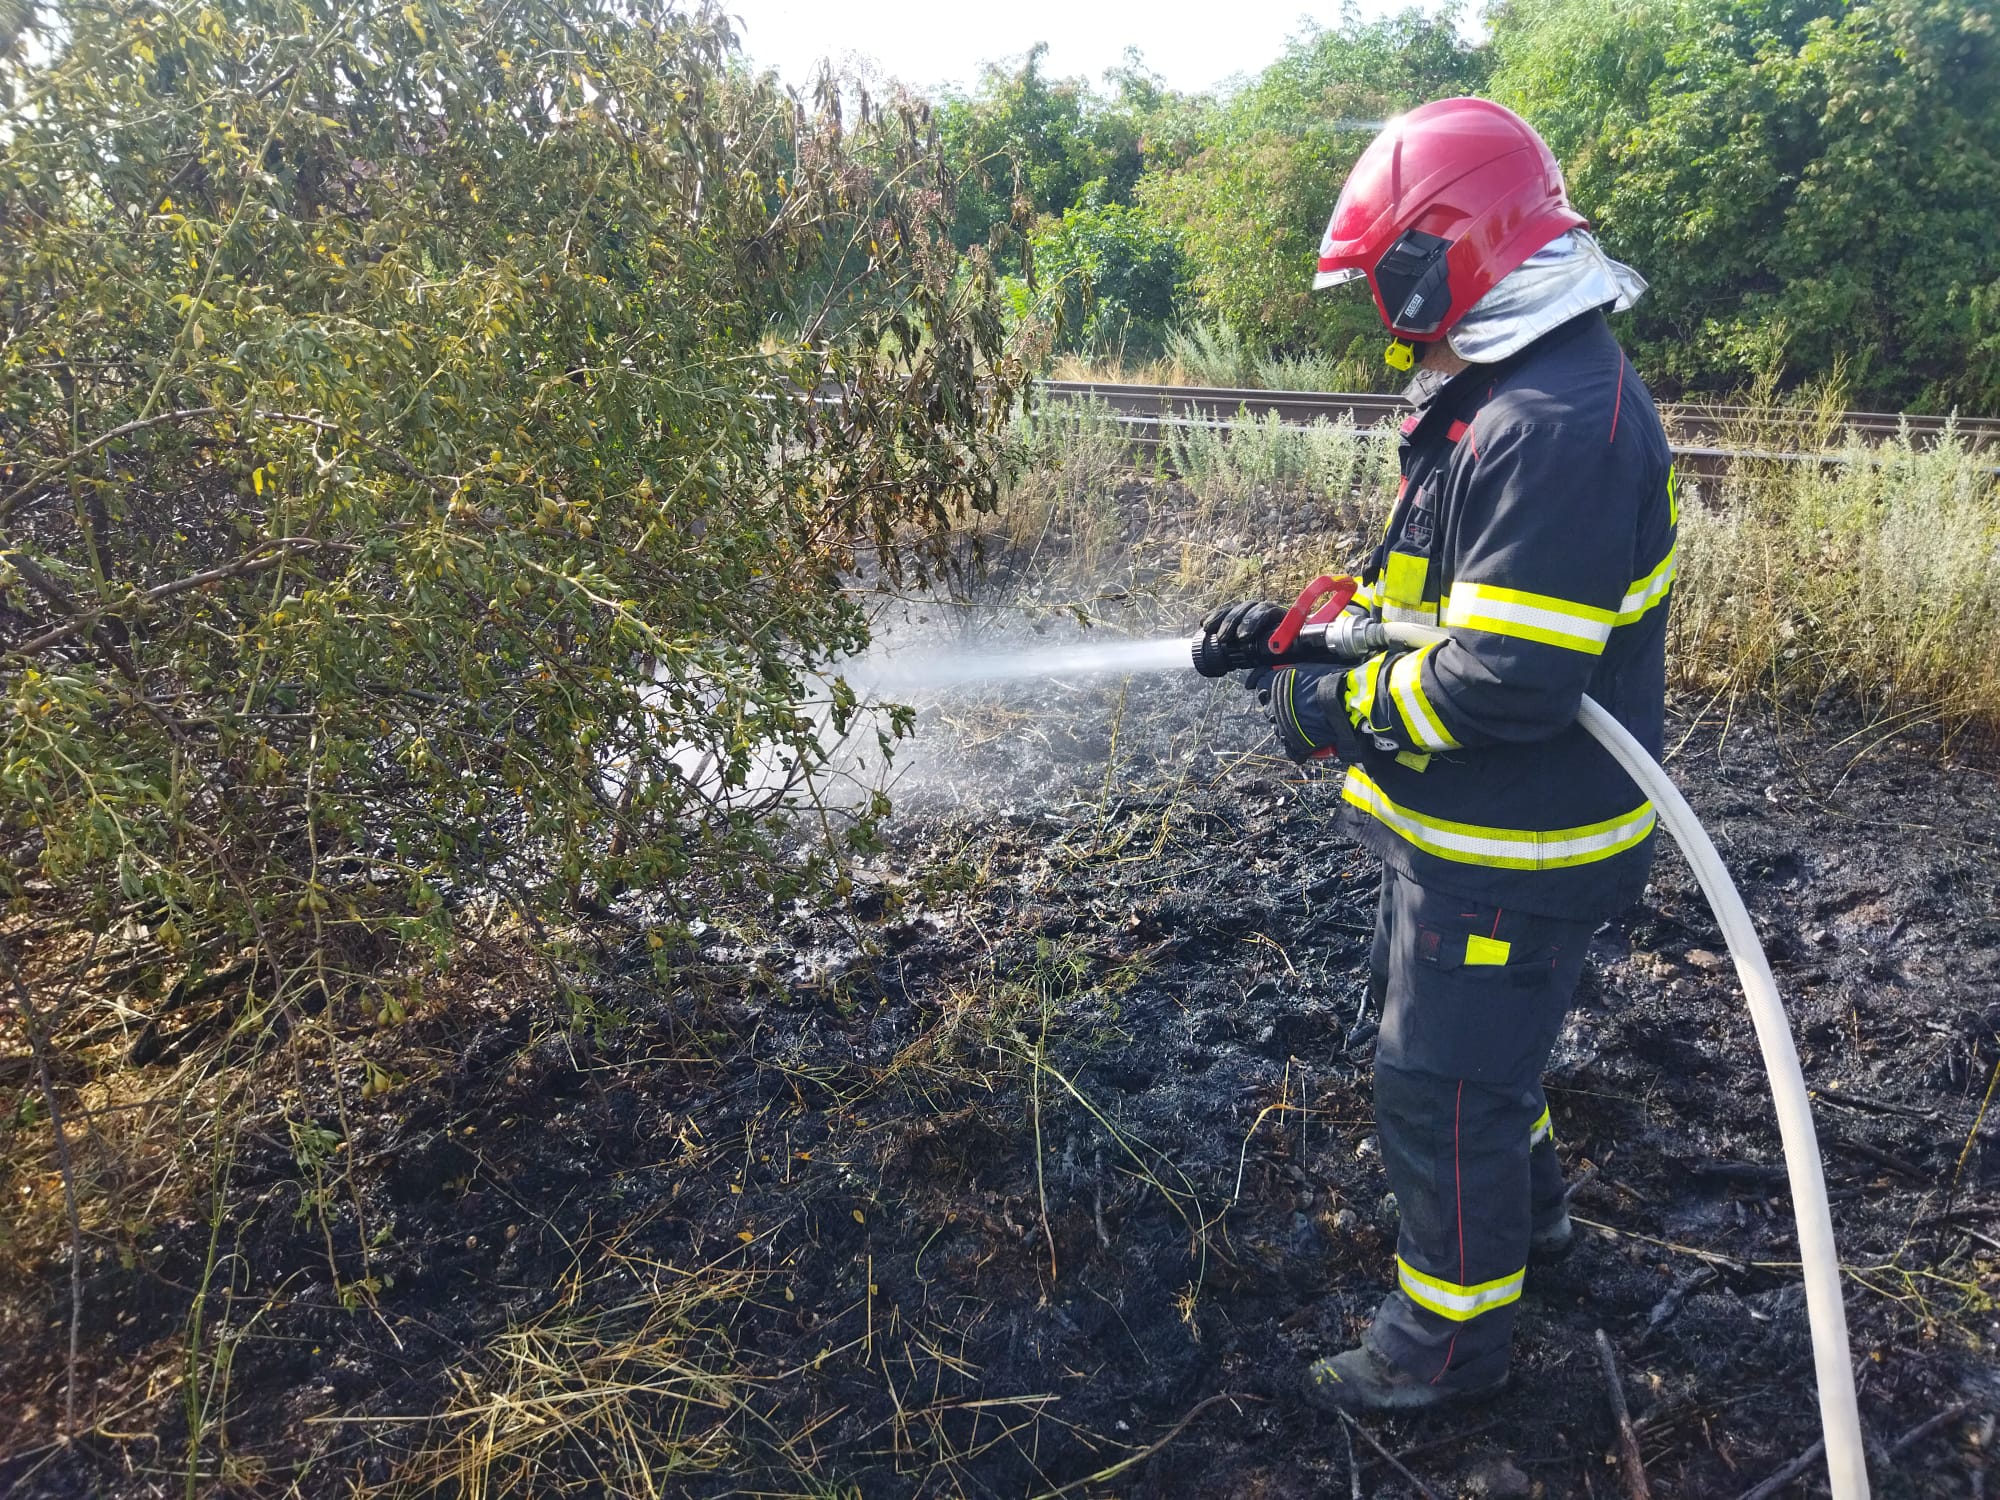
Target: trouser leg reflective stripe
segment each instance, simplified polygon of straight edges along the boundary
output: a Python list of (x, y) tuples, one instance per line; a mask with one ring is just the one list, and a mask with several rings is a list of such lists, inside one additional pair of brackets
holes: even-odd
[(1530, 1131), (1530, 1195), (1533, 1228), (1538, 1231), (1551, 1226), (1558, 1220), (1564, 1204), (1565, 1185), (1555, 1146), (1550, 1113), (1541, 1087), (1538, 1083), (1533, 1091), (1541, 1109)]
[(1382, 1302), (1368, 1336), (1372, 1347), (1410, 1375), (1447, 1387), (1485, 1386), (1504, 1375), (1525, 1271), (1529, 1233), (1529, 1112), (1524, 1092), (1411, 1072), (1378, 1063), (1375, 1074), (1377, 1115), (1388, 1179), (1398, 1201), (1397, 1288)]
[[(1485, 1386), (1505, 1373), (1531, 1229), (1535, 1153), (1553, 1153), (1551, 1141), (1530, 1142), (1548, 1106), (1538, 1081), (1578, 977), (1593, 924), (1504, 911), (1419, 886), (1393, 871), (1385, 877), (1385, 911), (1379, 916), (1376, 962), (1386, 966), (1386, 996), (1375, 1066), (1377, 1116), (1385, 1168), (1401, 1214), (1395, 1271), (1397, 1289), (1384, 1301), (1368, 1336), (1373, 1348), (1409, 1375), (1448, 1387)], [(1466, 962), (1467, 953), (1495, 951), (1506, 944), (1505, 962)]]

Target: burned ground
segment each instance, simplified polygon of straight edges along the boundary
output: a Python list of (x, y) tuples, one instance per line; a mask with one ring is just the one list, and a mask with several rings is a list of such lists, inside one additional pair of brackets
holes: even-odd
[[(847, 909), (717, 919), (658, 964), (643, 896), (594, 933), (599, 964), (564, 998), (513, 929), (494, 928), (371, 1054), (382, 1074), (314, 1078), (300, 1110), (347, 1121), (339, 1195), (304, 1212), (300, 1139), (252, 1129), (237, 1144), (216, 1229), (192, 1207), (93, 1244), (84, 1264), (80, 1402), (95, 1430), (58, 1447), (68, 1303), (65, 1258), (10, 1294), (2, 1482), (19, 1496), (381, 1493), (1320, 1496), (1415, 1494), (1411, 1481), (1293, 1395), (1302, 1362), (1352, 1343), (1384, 1289), (1394, 1223), (1372, 1131), (1364, 970), (1378, 869), (1332, 830), (1335, 787), (1283, 762), (1237, 689), (1187, 679), (1032, 681), (927, 703), (887, 846), (861, 865)], [(1675, 771), (1757, 914), (1815, 1091), (1879, 1494), (1956, 1495), (1982, 1483), (2000, 1394), (1991, 1355), (2000, 1260), (2000, 1164), (1977, 1126), (2000, 1052), (2000, 786), (1988, 770), (1826, 719), (1805, 727), (1682, 700), (1669, 727)], [(1739, 1495), (1810, 1444), (1819, 1430), (1788, 1198), (1762, 1067), (1718, 931), (1677, 854), (1665, 854), (1645, 901), (1602, 931), (1548, 1079), (1558, 1137), (1587, 1230), (1566, 1262), (1531, 1273), (1511, 1391), (1487, 1409), (1367, 1426), (1434, 1493), (1610, 1495), (1622, 1489), (1594, 1329), (1613, 1338), (1656, 1494)], [(1963, 1403), (1964, 1410), (1889, 1456), (1896, 1437)], [(606, 1482), (640, 1454), (652, 1489)]]
[[(711, 930), (673, 988), (654, 981), (642, 941), (593, 989), (598, 1023), (576, 1028), (538, 999), (506, 939), (399, 1038), (405, 1083), (361, 1110), (352, 1149), (373, 1235), (374, 1307), (342, 1310), (282, 1142), (244, 1143), (210, 1299), (232, 1339), (228, 1389), (207, 1420), (224, 1430), (239, 1492), (341, 1493), (355, 1476), (383, 1482), (426, 1429), (378, 1422), (441, 1409), (452, 1364), (503, 1388), (481, 1350), (508, 1326), (603, 1327), (663, 1276), (715, 1287), (678, 1325), (686, 1360), (747, 1372), (740, 1415), (675, 1493), (802, 1487), (801, 1469), (872, 1495), (1036, 1495), (1118, 1467), (1105, 1493), (1308, 1496), (1346, 1485), (1347, 1437), (1293, 1401), (1298, 1363), (1352, 1341), (1382, 1290), (1393, 1224), (1371, 1130), (1363, 975), (1376, 867), (1331, 832), (1332, 789), (1274, 758), (1227, 685), (1040, 683), (928, 709), (932, 759), (848, 915), (802, 914), (755, 946)], [(1898, 1456), (1882, 1493), (1958, 1493), (1985, 1457), (1998, 1162), (1971, 1137), (2000, 1034), (1995, 782), (1912, 750), (1682, 714), (1674, 767), (1744, 886), (1792, 1009), (1820, 1112), (1869, 1429), (1886, 1440), (1961, 1400), (1971, 1412)], [(1588, 1341), (1601, 1325), (1618, 1345), (1655, 1484), (1685, 1496), (1740, 1492), (1816, 1435), (1808, 1346), (1774, 1126), (1742, 1004), (1702, 899), (1670, 855), (1644, 904), (1605, 928), (1549, 1078), (1558, 1131), (1590, 1232), (1566, 1263), (1532, 1275), (1512, 1391), (1489, 1410), (1380, 1425), (1378, 1434), (1441, 1494), (1473, 1472), (1505, 1488), (1501, 1454), (1546, 1495), (1616, 1493), (1607, 1400)], [(21, 1495), (156, 1494), (184, 1461), (187, 1401), (172, 1392), (191, 1296), (211, 1262), (205, 1224), (170, 1222), (128, 1267), (106, 1253), (88, 1268), (84, 1348), (106, 1429), (65, 1452), (20, 1452), (7, 1475)], [(53, 1412), (66, 1301), (57, 1275), (40, 1309), (47, 1343), (13, 1363), (18, 1443)], [(1361, 1448), (1366, 1493), (1408, 1488)], [(691, 1405), (677, 1430), (689, 1441), (723, 1415)], [(586, 1493), (591, 1440), (579, 1437), (572, 1470)]]

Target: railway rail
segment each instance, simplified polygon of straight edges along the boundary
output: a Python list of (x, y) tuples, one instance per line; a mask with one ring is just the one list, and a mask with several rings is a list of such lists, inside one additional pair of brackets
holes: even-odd
[[(1845, 410), (1830, 420), (1816, 413), (1709, 403), (1664, 404), (1659, 408), (1673, 450), (1689, 472), (1714, 474), (1735, 459), (1822, 463), (1839, 455), (1821, 444), (1827, 436), (1841, 442), (1849, 432), (1874, 443), (1906, 432), (1920, 445), (1936, 442), (1948, 431), (1973, 449), (2000, 455), (2000, 420)], [(1267, 389), (1145, 385), (1051, 380), (1040, 382), (1045, 398), (1060, 402), (1096, 401), (1108, 407), (1115, 418), (1131, 428), (1134, 442), (1154, 444), (1168, 428), (1195, 426), (1226, 430), (1246, 418), (1276, 418), (1291, 426), (1346, 419), (1362, 429), (1400, 422), (1410, 410), (1399, 396), (1369, 393), (1277, 391)], [(1790, 432), (1797, 446), (1770, 448), (1769, 442)]]

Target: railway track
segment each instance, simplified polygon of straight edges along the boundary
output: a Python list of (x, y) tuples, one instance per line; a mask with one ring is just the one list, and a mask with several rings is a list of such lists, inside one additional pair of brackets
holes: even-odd
[[(1660, 409), (1673, 451), (1691, 473), (1715, 473), (1733, 460), (1755, 459), (1791, 462), (1823, 462), (1834, 455), (1825, 443), (1839, 443), (1851, 432), (1872, 443), (1907, 432), (1921, 445), (1937, 441), (1948, 429), (1972, 448), (2000, 455), (2000, 419), (1940, 417), (1859, 411), (1841, 412), (1831, 423), (1814, 414), (1719, 404), (1663, 404)], [(1330, 393), (1044, 380), (1040, 386), (1046, 398), (1061, 402), (1098, 401), (1132, 429), (1135, 442), (1156, 443), (1168, 428), (1196, 426), (1227, 430), (1245, 417), (1262, 419), (1275, 415), (1287, 425), (1347, 419), (1362, 429), (1401, 422), (1410, 409), (1398, 396), (1367, 393)]]

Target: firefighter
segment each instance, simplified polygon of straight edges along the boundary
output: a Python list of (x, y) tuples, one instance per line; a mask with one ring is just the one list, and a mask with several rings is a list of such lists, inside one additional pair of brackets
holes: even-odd
[[(1653, 853), (1655, 812), (1609, 755), (1574, 720), (1587, 692), (1657, 756), (1663, 727), (1665, 633), (1678, 515), (1670, 455), (1654, 405), (1605, 322), (1645, 291), (1639, 275), (1605, 256), (1569, 203), (1556, 159), (1525, 121), (1487, 100), (1433, 102), (1387, 124), (1346, 180), (1321, 246), (1315, 288), (1364, 278), (1390, 334), (1389, 363), (1415, 372), (1402, 431), (1399, 494), (1351, 609), (1449, 630), (1443, 644), (1387, 651), (1354, 667), (1304, 666), (1247, 674), (1285, 751), (1297, 761), (1336, 756), (1345, 764), (1343, 826), (1385, 862), (1369, 979), (1380, 1017), (1374, 1075), (1381, 1153), (1400, 1214), (1394, 1288), (1380, 1306), (1361, 1347), (1313, 1363), (1303, 1385), (1315, 1404), (1353, 1411), (1412, 1410), (1492, 1394), (1506, 1382), (1515, 1315), (1530, 1263), (1566, 1251), (1572, 1234), (1540, 1076), (1582, 971), (1593, 929), (1641, 893)], [(1203, 626), (1234, 644), (1262, 643), (1283, 609), (1256, 601), (1218, 609)]]

